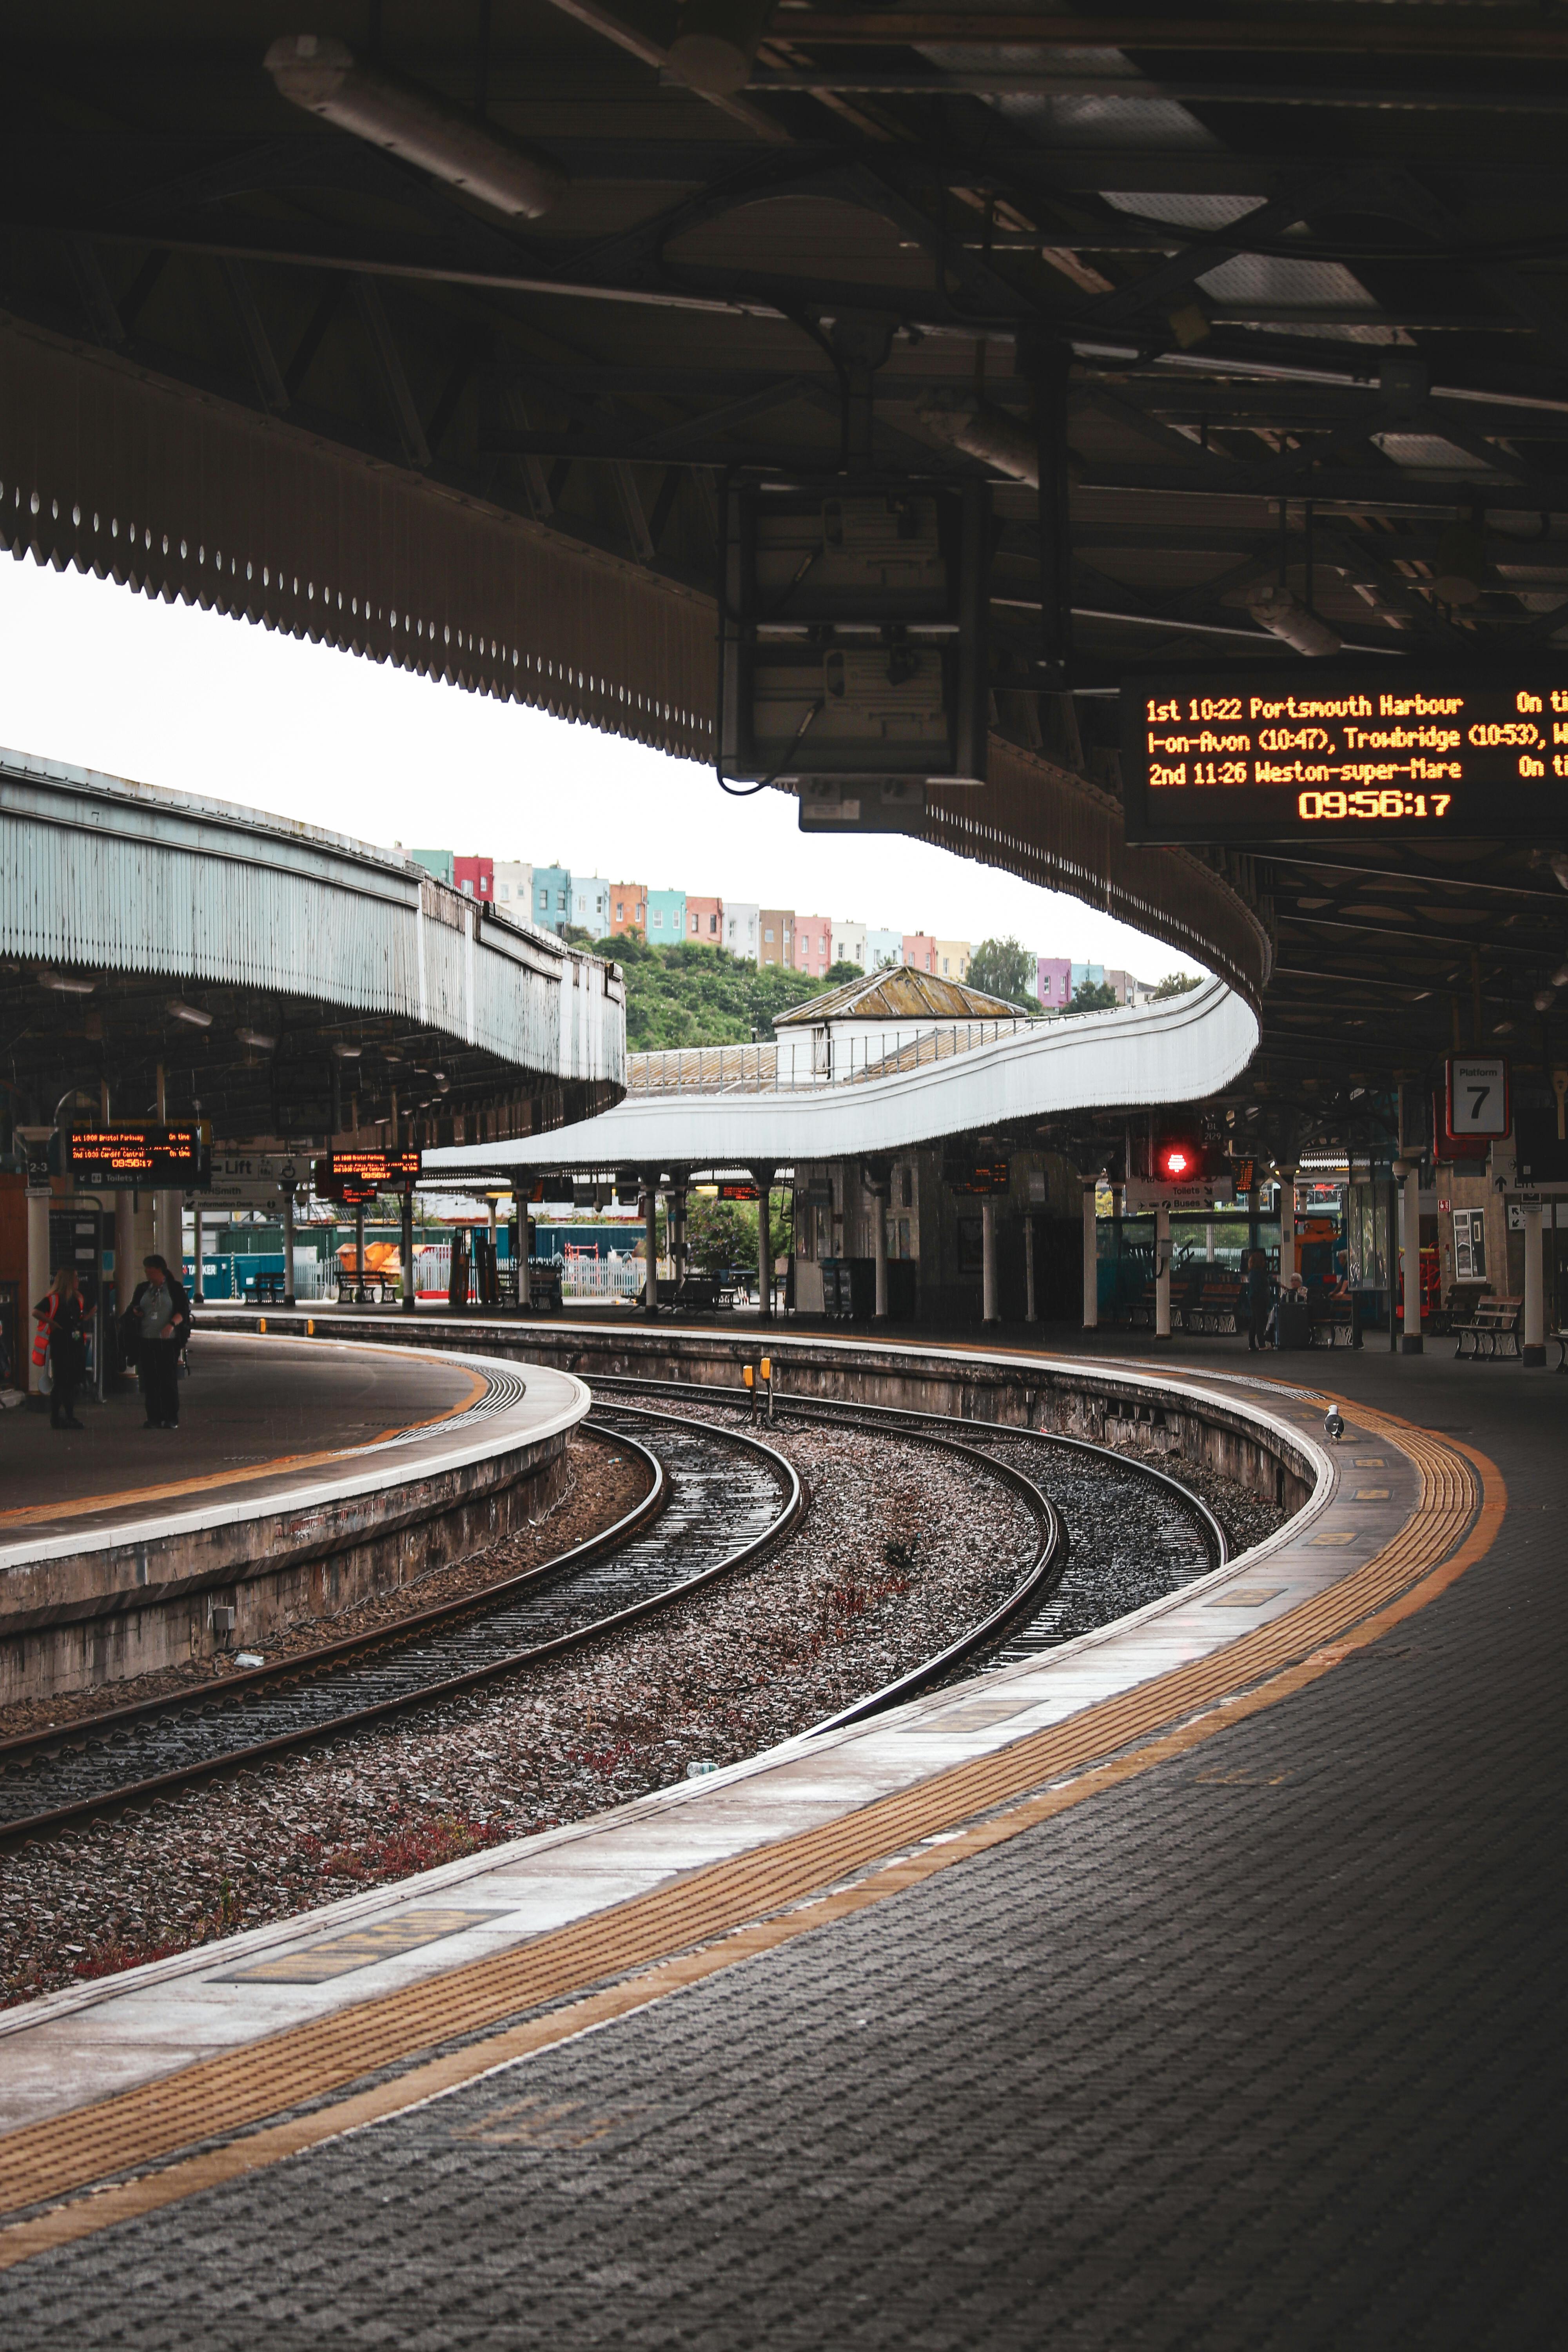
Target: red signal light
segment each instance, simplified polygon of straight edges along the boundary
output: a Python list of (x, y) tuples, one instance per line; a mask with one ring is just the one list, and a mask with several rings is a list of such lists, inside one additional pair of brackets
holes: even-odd
[(1159, 1145), (1155, 1158), (1156, 1172), (1159, 1178), (1171, 1182), (1184, 1182), (1195, 1181), (1204, 1173), (1204, 1154), (1201, 1147), (1185, 1139), (1170, 1139)]

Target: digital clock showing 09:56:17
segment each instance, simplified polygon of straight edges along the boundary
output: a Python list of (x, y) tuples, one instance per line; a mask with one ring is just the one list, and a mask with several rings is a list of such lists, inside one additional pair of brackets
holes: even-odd
[(1299, 661), (1292, 668), (1140, 673), (1124, 679), (1121, 691), (1126, 838), (1132, 843), (1265, 843), (1337, 835), (1538, 840), (1568, 825), (1568, 661), (1546, 656), (1509, 673), (1379, 663), (1375, 671)]

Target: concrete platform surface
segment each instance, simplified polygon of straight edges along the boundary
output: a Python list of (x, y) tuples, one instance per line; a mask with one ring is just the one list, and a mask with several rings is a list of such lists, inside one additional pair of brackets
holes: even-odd
[[(1247, 1394), (1304, 1433), (1323, 1412), (1279, 1372), (1331, 1373), (1354, 1406), (1332, 1493), (1276, 1548), (1068, 1652), (580, 1826), (284, 1928), (20, 2013), (0, 2045), (14, 2124), (59, 2109), (51, 2074), (178, 2099), (183, 2076), (217, 2090), (257, 2032), (272, 2065), (434, 2000), (444, 2006), (447, 2068), (362, 2067), (358, 2101), (214, 2145), (207, 2175), (152, 2177), (94, 2200), (107, 2226), (50, 2250), (1, 2239), (0, 2326), (16, 2343), (304, 2343), (820, 2345), (1524, 2346), (1558, 2341), (1562, 2139), (1558, 2113), (1561, 1742), (1555, 1727), (1568, 1631), (1557, 1537), (1567, 1384), (1500, 1368), (1358, 1357), (1256, 1365), (1214, 1346), (1162, 1355), (1158, 1369)], [(650, 1948), (686, 1957), (621, 1978), (591, 2000), (523, 1999), (526, 1967), (650, 1903), (680, 1904)], [(775, 1903), (761, 1927), (712, 1935), (712, 1890), (765, 1864)], [(1393, 1517), (1434, 1538), (1376, 1600)], [(508, 1968), (516, 1998), (500, 2033), (463, 2032), (476, 1989), (503, 1999)], [(1266, 1622), (1237, 1639), (1213, 1601), (1244, 1578)], [(1468, 1498), (1437, 1492), (1468, 1446)], [(1376, 1523), (1354, 1455), (1378, 1456)], [(788, 1865), (819, 1840), (810, 1895)], [(845, 1828), (877, 1823), (882, 1842), (856, 1854)]]
[(468, 1409), (486, 1393), (483, 1376), (427, 1352), (411, 1360), (389, 1351), (323, 1349), (302, 1339), (259, 1343), (221, 1333), (199, 1332), (189, 1348), (191, 1376), (180, 1382), (182, 1423), (174, 1432), (147, 1428), (140, 1391), (131, 1388), (78, 1404), (82, 1431), (52, 1431), (45, 1415), (25, 1410), (0, 1416), (0, 1543), (9, 1547), (40, 1535), (107, 1527), (132, 1507), (243, 1486), (252, 1494), (276, 1491), (299, 1478), (307, 1464), (447, 1419)]

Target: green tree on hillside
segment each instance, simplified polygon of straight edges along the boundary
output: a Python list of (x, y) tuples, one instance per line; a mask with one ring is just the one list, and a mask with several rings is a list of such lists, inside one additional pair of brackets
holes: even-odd
[(1115, 989), (1110, 982), (1094, 982), (1086, 979), (1074, 990), (1068, 1010), (1079, 1013), (1088, 1013), (1116, 1008), (1119, 1002)]
[(1013, 936), (1003, 939), (990, 938), (980, 943), (972, 955), (967, 977), (969, 986), (1033, 1010), (1036, 1004), (1037, 965), (1035, 957)]
[(1162, 1001), (1189, 992), (1202, 985), (1199, 977), (1180, 970), (1166, 975), (1156, 984), (1152, 992), (1152, 1001)]
[(777, 966), (761, 967), (721, 950), (689, 940), (671, 946), (652, 946), (634, 936), (597, 941), (595, 950), (622, 963), (626, 984), (626, 1035), (628, 1050), (640, 1051), (773, 1040), (775, 1017), (812, 996), (825, 992), (822, 981)]

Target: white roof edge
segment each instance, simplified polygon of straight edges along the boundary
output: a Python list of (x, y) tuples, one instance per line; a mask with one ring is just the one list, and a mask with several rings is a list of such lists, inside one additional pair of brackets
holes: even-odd
[(431, 1150), (424, 1156), (426, 1175), (472, 1170), (613, 1166), (790, 1163), (886, 1151), (1008, 1121), (1064, 1112), (1199, 1100), (1222, 1089), (1245, 1070), (1259, 1043), (1259, 1023), (1248, 1003), (1222, 982), (1212, 981), (1179, 999), (1070, 1022), (1041, 1024), (927, 1067), (855, 1086), (825, 1086), (793, 1093), (629, 1098), (595, 1119), (499, 1144)]

